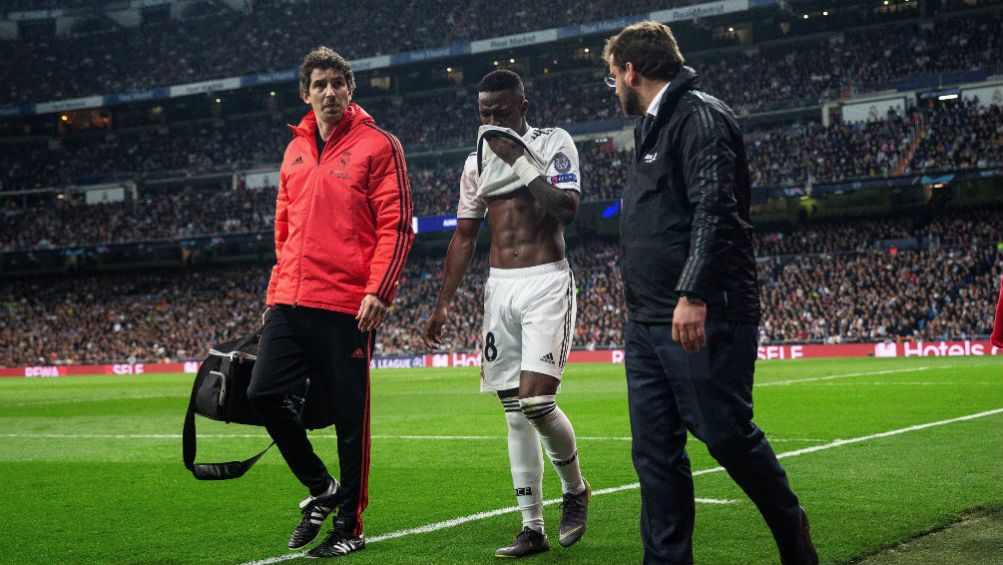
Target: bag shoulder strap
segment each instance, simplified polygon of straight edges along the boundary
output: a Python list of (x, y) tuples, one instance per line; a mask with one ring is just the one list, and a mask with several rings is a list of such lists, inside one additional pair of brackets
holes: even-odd
[(197, 480), (226, 480), (241, 477), (274, 445), (274, 441), (259, 453), (243, 461), (234, 461), (219, 463), (195, 463), (197, 448), (194, 407), (197, 391), (197, 379), (194, 385), (185, 418), (182, 437), (183, 445), (183, 461), (185, 466)]

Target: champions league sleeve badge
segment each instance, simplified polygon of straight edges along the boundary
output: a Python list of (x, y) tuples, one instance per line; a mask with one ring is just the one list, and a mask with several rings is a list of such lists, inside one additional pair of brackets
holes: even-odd
[(553, 162), (555, 169), (560, 173), (566, 173), (570, 171), (571, 167), (571, 162), (569, 158), (562, 152), (558, 152), (554, 157)]

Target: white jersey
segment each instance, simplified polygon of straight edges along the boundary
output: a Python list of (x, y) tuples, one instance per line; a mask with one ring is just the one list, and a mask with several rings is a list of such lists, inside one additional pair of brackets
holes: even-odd
[[(530, 128), (522, 138), (528, 147), (546, 163), (546, 169), (542, 174), (552, 185), (559, 189), (580, 191), (580, 172), (578, 151), (569, 133), (560, 128)], [(478, 171), (477, 153), (473, 152), (466, 160), (460, 180), (460, 192), (457, 213), (457, 219), (482, 219), (486, 216), (487, 207), (485, 199), (477, 194), (482, 180)], [(485, 158), (497, 159), (498, 157), (491, 154)]]

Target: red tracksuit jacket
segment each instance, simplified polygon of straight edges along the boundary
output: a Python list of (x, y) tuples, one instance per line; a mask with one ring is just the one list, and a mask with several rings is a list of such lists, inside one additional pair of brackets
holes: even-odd
[(319, 157), (316, 140), (317, 121), (313, 112), (308, 113), (298, 126), (292, 126), (293, 138), (286, 150), (281, 168), (275, 218), (276, 261), (268, 286), (266, 304), (302, 305), (356, 315), (365, 294), (374, 294), (389, 305), (395, 296), (399, 278), (414, 238), (410, 189), (402, 147), (394, 136), (376, 126), (373, 119), (360, 107), (353, 103), (348, 107)]

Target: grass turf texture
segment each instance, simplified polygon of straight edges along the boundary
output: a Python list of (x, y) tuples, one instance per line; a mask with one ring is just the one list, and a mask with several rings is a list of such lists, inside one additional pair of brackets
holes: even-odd
[(966, 516), (961, 521), (908, 542), (864, 559), (854, 565), (904, 565), (976, 563), (980, 565), (1003, 565), (1003, 546), (1000, 541), (1003, 537), (1003, 508), (992, 511), (985, 511)]
[[(274, 450), (242, 479), (224, 482), (196, 482), (180, 463), (180, 434), (192, 377), (180, 374), (46, 379), (0, 379), (0, 564), (237, 564), (287, 555), (284, 544), (298, 517), (297, 504), (306, 494)], [(783, 458), (782, 462), (812, 519), (813, 533), (824, 563), (846, 563), (954, 522), (971, 509), (1003, 506), (1003, 413)], [(504, 418), (497, 398), (477, 392), (477, 369), (376, 370), (372, 375), (373, 445), (367, 536), (375, 536), (514, 505), (507, 460)], [(756, 419), (780, 453), (1003, 408), (1003, 362), (988, 358), (771, 361), (757, 366)], [(633, 483), (623, 366), (569, 365), (559, 402), (577, 429), (583, 470), (596, 490)], [(723, 471), (695, 477), (697, 497), (739, 500), (731, 505), (698, 505), (695, 550), (698, 565), (776, 564), (775, 547), (757, 511)], [(494, 548), (507, 544), (519, 529), (519, 514), (511, 513), (440, 530), (371, 543), (365, 551), (340, 559), (357, 563), (492, 563)], [(546, 518), (554, 549), (531, 562), (600, 564), (640, 562), (638, 490), (629, 489), (593, 497), (589, 532), (577, 546), (566, 549), (556, 546), (557, 506), (547, 506)], [(200, 420), (200, 461), (221, 461), (247, 457), (268, 443), (262, 429)], [(312, 432), (316, 448), (336, 471), (334, 430)], [(689, 448), (694, 471), (717, 467), (702, 445), (694, 439)], [(556, 473), (546, 469), (544, 498), (561, 495)], [(401, 436), (475, 436), (461, 440)]]

